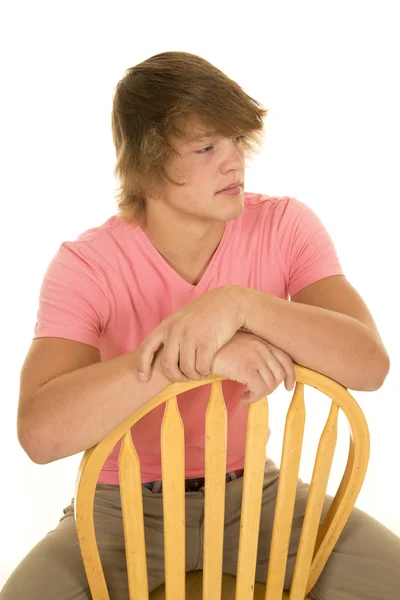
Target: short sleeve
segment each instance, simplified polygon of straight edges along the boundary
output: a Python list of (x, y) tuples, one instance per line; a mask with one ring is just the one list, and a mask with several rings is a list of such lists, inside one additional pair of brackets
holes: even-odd
[(63, 242), (47, 269), (41, 286), (37, 316), (37, 320), (34, 330), (34, 339), (44, 337), (58, 337), (85, 343), (99, 348), (99, 340), (108, 318), (108, 309), (109, 305), (105, 280), (99, 267), (94, 264), (86, 256), (79, 242)]
[(305, 204), (295, 198), (284, 198), (282, 206), (282, 211), (278, 227), (278, 237), (280, 250), (286, 277), (288, 293), (292, 297), (303, 288), (325, 277), (344, 274), (335, 246), (326, 228), (313, 210)]

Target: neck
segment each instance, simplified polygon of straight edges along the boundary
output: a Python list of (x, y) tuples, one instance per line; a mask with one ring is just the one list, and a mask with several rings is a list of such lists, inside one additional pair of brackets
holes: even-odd
[(176, 219), (166, 218), (166, 215), (147, 215), (141, 227), (157, 250), (171, 267), (184, 279), (193, 285), (197, 284), (200, 280), (212, 258), (222, 238), (226, 224), (222, 221), (202, 221), (182, 215)]

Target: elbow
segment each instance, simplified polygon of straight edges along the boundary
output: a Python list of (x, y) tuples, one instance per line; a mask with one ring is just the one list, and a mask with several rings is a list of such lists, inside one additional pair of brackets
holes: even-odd
[(362, 388), (359, 389), (362, 391), (376, 391), (382, 387), (390, 370), (390, 358), (385, 348), (380, 347), (373, 360), (369, 368), (368, 386), (364, 384)]
[(342, 384), (349, 389), (356, 391), (371, 392), (376, 391), (382, 387), (390, 370), (390, 358), (384, 347), (380, 346), (369, 356), (368, 361), (364, 361), (359, 369), (353, 369), (347, 382)]
[[(390, 358), (385, 348), (383, 348), (381, 352), (380, 359), (376, 361), (375, 366), (375, 370), (376, 374), (373, 391), (375, 391), (382, 387), (390, 370)], [(377, 366), (379, 363), (379, 368)]]
[(17, 434), (19, 443), (25, 452), (32, 461), (37, 464), (48, 464), (53, 461), (48, 450), (49, 445), (45, 435), (36, 427), (25, 420), (19, 419), (17, 426)]

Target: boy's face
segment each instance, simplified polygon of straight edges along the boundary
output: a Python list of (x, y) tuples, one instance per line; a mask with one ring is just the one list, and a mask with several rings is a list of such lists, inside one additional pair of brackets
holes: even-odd
[[(165, 183), (162, 191), (160, 201), (168, 205), (179, 216), (191, 216), (206, 221), (228, 221), (240, 215), (243, 209), (244, 189), (245, 154), (241, 138), (226, 138), (206, 130), (200, 126), (193, 126), (184, 138), (174, 138), (170, 140), (171, 145), (179, 154), (168, 166), (167, 171), (171, 179), (186, 184), (180, 187), (168, 182)], [(231, 194), (217, 193), (223, 188), (238, 181), (242, 184), (237, 194)]]

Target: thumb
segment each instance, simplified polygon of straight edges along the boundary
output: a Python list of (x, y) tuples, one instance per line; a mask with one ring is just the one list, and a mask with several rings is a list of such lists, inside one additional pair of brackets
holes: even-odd
[(151, 372), (151, 368), (156, 351), (159, 349), (163, 342), (163, 337), (162, 333), (158, 333), (157, 335), (151, 336), (146, 340), (139, 346), (139, 351), (136, 368), (136, 372), (137, 376), (140, 381), (144, 382), (148, 381)]
[(248, 404), (254, 403), (256, 400), (255, 396), (254, 395), (251, 391), (247, 391), (242, 395), (240, 399), (243, 403)]

